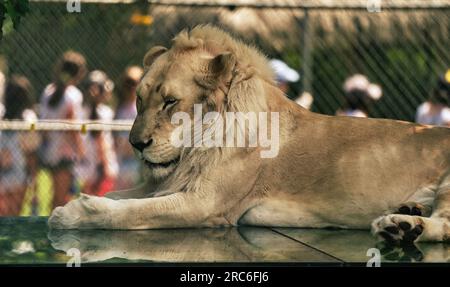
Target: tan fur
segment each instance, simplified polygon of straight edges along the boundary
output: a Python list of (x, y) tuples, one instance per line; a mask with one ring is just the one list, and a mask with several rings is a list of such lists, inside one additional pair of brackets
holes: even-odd
[[(272, 72), (265, 57), (254, 48), (234, 39), (225, 32), (210, 26), (199, 26), (190, 31), (182, 31), (174, 40), (171, 48), (154, 59), (144, 59), (144, 63), (151, 63), (139, 87), (139, 112), (130, 135), (131, 142), (145, 142), (152, 138), (152, 144), (138, 153), (139, 158), (162, 164), (180, 158), (178, 162), (166, 168), (148, 169), (151, 184), (140, 195), (119, 193), (108, 196), (120, 200), (86, 197), (55, 211), (50, 219), (50, 226), (57, 228), (99, 228), (128, 229), (213, 226), (245, 224), (271, 226), (369, 228), (376, 217), (391, 213), (400, 205), (413, 200), (421, 206), (425, 204), (449, 208), (447, 192), (442, 186), (450, 170), (450, 129), (432, 128), (399, 121), (326, 116), (309, 112), (288, 99), (274, 84)], [(205, 111), (215, 110), (221, 113), (232, 111), (249, 112), (272, 111), (280, 113), (280, 151), (276, 158), (262, 159), (259, 152), (261, 148), (175, 148), (168, 142), (174, 127), (169, 120), (175, 111), (184, 111), (193, 114), (192, 108), (195, 103), (202, 103)], [(433, 215), (425, 221), (425, 229), (435, 229), (428, 239), (425, 231), (419, 239), (436, 241), (448, 238), (448, 234), (436, 234), (449, 231), (444, 219), (435, 214), (443, 214), (442, 210), (434, 210)], [(382, 224), (395, 224), (388, 220), (378, 220), (371, 225), (377, 235), (383, 228)], [(179, 101), (167, 111), (162, 108), (166, 97), (174, 97)], [(71, 220), (75, 211), (82, 220)], [(89, 209), (89, 220), (82, 212)], [(434, 202), (437, 196), (446, 202)]]

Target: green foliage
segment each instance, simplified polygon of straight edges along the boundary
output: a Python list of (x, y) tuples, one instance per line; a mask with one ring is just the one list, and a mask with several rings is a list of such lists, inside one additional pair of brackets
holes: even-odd
[(3, 34), (3, 25), (5, 20), (7, 16), (11, 19), (14, 29), (16, 29), (20, 23), (21, 18), (29, 11), (29, 0), (0, 0), (0, 38)]

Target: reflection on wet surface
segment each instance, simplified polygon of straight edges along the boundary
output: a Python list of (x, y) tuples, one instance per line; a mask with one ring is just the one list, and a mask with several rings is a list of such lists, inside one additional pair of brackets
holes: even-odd
[(336, 264), (351, 263), (364, 263), (371, 257), (367, 255), (368, 249), (376, 247), (381, 250), (382, 262), (450, 262), (450, 245), (438, 244), (423, 244), (402, 248), (385, 246), (375, 241), (368, 231), (329, 230), (245, 227), (235, 228), (209, 229), (141, 230), (143, 231), (71, 230), (64, 231), (60, 230), (49, 231), (46, 225), (46, 218), (35, 218), (0, 218), (0, 264), (28, 264), (65, 263), (71, 258), (65, 255), (70, 248), (77, 248), (80, 252), (82, 262), (118, 263), (135, 262), (269, 262), (299, 262)]
[(163, 262), (294, 262), (298, 261), (313, 262), (335, 262), (336, 260), (326, 255), (309, 248), (287, 238), (279, 235), (268, 229), (262, 228), (229, 228), (225, 229), (188, 229), (166, 230), (122, 231), (51, 231), (49, 237), (55, 249), (66, 251), (72, 248), (78, 248), (82, 255), (81, 262), (97, 262), (115, 258)]
[(393, 246), (387, 245), (383, 242), (377, 242), (376, 238), (371, 235), (369, 231), (355, 230), (338, 230), (316, 229), (273, 228), (274, 230), (310, 246), (320, 250), (345, 262), (366, 262), (370, 257), (366, 252), (371, 248), (376, 248), (380, 250), (382, 262), (426, 262), (443, 263), (450, 262), (450, 244), (438, 243), (421, 243), (409, 246)]

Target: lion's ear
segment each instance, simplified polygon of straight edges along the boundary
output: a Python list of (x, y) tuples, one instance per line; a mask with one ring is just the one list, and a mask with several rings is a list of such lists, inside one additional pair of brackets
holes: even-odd
[(212, 59), (208, 60), (206, 64), (206, 68), (203, 75), (196, 77), (196, 81), (202, 86), (209, 89), (217, 89), (221, 83), (226, 83), (230, 81), (232, 77), (233, 70), (236, 64), (236, 60), (235, 56), (231, 53), (224, 53), (216, 56)]
[(225, 53), (219, 55), (215, 57), (209, 62), (208, 69), (211, 74), (217, 77), (221, 77), (226, 76), (231, 74), (236, 62), (235, 56), (231, 53)]
[(162, 46), (156, 46), (152, 48), (145, 54), (143, 62), (143, 66), (147, 68), (148, 67), (160, 56), (167, 51), (167, 48), (166, 48)]

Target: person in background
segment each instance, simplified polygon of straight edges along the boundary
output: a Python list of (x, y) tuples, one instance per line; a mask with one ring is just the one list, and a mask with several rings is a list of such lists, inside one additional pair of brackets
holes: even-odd
[(121, 82), (119, 88), (118, 98), (118, 102), (115, 119), (132, 119), (134, 120), (137, 114), (136, 103), (136, 89), (143, 75), (143, 69), (138, 66), (131, 66), (126, 69), (123, 74), (121, 78)]
[(364, 117), (368, 117), (369, 107), (375, 102), (379, 100), (382, 96), (382, 90), (380, 86), (376, 84), (371, 83), (366, 76), (360, 74), (356, 74), (346, 79), (343, 87), (345, 94), (345, 104), (343, 109), (337, 110), (336, 115), (341, 116)]
[[(31, 139), (26, 137), (27, 133), (15, 131), (3, 131), (0, 137), (0, 215), (18, 215), (19, 213), (26, 186), (26, 157), (25, 144)], [(32, 92), (32, 87), (28, 79), (22, 76), (12, 76), (6, 86), (4, 98), (4, 120), (15, 120), (34, 121), (38, 118), (33, 110), (34, 106), (34, 98)]]
[(445, 74), (439, 77), (438, 82), (436, 87), (433, 91), (428, 101), (425, 102), (418, 107), (416, 115), (416, 122), (421, 124), (442, 126), (446, 126), (450, 127), (450, 68)]
[[(84, 77), (86, 73), (86, 62), (84, 57), (79, 53), (72, 51), (67, 51), (55, 65), (54, 74), (54, 82), (48, 85), (44, 90), (41, 98), (40, 107), (40, 118), (46, 120), (82, 120), (82, 101), (83, 99), (81, 91), (76, 87)], [(44, 134), (43, 153), (44, 164), (51, 170), (54, 190), (53, 207), (62, 206), (70, 200), (75, 185), (74, 164), (84, 158), (85, 152), (80, 133), (75, 131), (71, 132), (59, 131), (51, 131)]]
[[(128, 140), (129, 132), (116, 132), (114, 135), (116, 149), (118, 158), (120, 178), (119, 177), (116, 183), (116, 188), (121, 189), (133, 187), (139, 179), (140, 171), (140, 164), (136, 159), (132, 148)], [(136, 100), (136, 89), (143, 74), (143, 69), (137, 66), (131, 66), (126, 69), (121, 78), (118, 96), (118, 106), (117, 106), (115, 119), (120, 120), (133, 120), (137, 117)]]
[(289, 89), (289, 83), (297, 82), (300, 78), (300, 75), (295, 70), (291, 68), (284, 62), (278, 59), (273, 59), (269, 62), (275, 74), (277, 85), (279, 89), (283, 91), (283, 93), (287, 94)]
[(26, 138), (22, 144), (26, 160), (26, 187), (24, 196), (21, 207), (20, 216), (49, 216), (52, 210), (54, 194), (52, 176), (51, 172), (42, 164), (39, 155), (39, 147), (42, 141), (38, 133), (32, 131), (26, 133)]
[[(279, 89), (283, 91), (283, 93), (287, 94), (289, 90), (289, 83), (297, 82), (301, 78), (298, 72), (291, 68), (284, 62), (278, 59), (270, 59), (270, 64), (275, 74), (276, 80), (277, 85)], [(294, 101), (301, 106), (307, 109), (310, 109), (314, 100), (312, 95), (308, 92), (304, 92), (298, 96)]]
[[(118, 172), (118, 165), (111, 132), (107, 131), (89, 131), (85, 139), (86, 145), (90, 147), (87, 151), (87, 155), (85, 164), (81, 165), (78, 173), (83, 180), (83, 192), (94, 195), (102, 196), (113, 189)], [(110, 100), (114, 87), (113, 83), (103, 71), (96, 70), (89, 73), (85, 87), (84, 100), (84, 116), (90, 120), (98, 120), (107, 122), (114, 120), (114, 113), (112, 109), (104, 103)]]
[(3, 105), (4, 100), (3, 100), (5, 89), (6, 78), (4, 73), (0, 70), (0, 119), (4, 119), (3, 118), (5, 112), (4, 103)]

